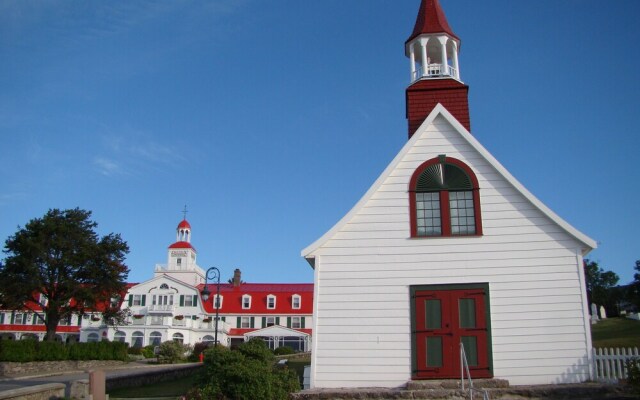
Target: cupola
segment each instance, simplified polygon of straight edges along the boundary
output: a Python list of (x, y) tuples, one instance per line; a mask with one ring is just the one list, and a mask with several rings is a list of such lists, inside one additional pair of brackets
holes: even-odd
[(406, 94), (409, 139), (437, 104), (441, 103), (466, 129), (470, 131), (470, 121), (468, 107), (468, 86), (461, 81), (458, 56), (460, 45), (460, 40), (453, 32), (440, 5), (439, 0), (422, 0), (414, 28), (412, 33), (405, 43), (405, 53), (410, 61), (410, 85), (407, 89)]

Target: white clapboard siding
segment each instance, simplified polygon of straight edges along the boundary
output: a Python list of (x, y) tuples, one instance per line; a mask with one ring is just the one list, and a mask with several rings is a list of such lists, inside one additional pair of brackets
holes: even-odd
[[(460, 283), (488, 283), (494, 376), (510, 380), (514, 384), (540, 384), (584, 381), (589, 378), (588, 349), (590, 345), (584, 294), (581, 284), (581, 252), (586, 247), (579, 232), (572, 230), (504, 173), (503, 168), (461, 132), (461, 128), (444, 109), (436, 108), (443, 113), (429, 120), (414, 136), (356, 207), (322, 238), (312, 245), (304, 257), (315, 258), (316, 277), (315, 284), (316, 293), (312, 379), (315, 387), (400, 386), (411, 379), (411, 286)], [(420, 164), (441, 154), (457, 158), (469, 165), (479, 180), (483, 237), (410, 238), (408, 189), (411, 176)]]

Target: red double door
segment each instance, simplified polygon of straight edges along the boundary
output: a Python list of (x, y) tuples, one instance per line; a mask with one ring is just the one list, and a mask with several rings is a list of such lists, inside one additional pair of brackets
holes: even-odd
[(460, 354), (460, 343), (463, 343), (472, 378), (491, 378), (489, 351), (486, 303), (486, 294), (483, 288), (472, 289), (438, 290), (416, 290), (414, 297), (415, 320), (414, 325), (414, 348), (415, 354), (414, 379), (427, 379), (460, 378), (461, 371)]

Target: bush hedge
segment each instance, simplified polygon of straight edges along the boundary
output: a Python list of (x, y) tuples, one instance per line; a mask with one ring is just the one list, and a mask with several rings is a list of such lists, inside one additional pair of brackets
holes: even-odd
[(0, 342), (0, 361), (9, 362), (55, 361), (74, 360), (116, 360), (125, 361), (128, 359), (127, 352), (127, 344), (119, 342), (111, 342), (77, 343), (68, 345), (55, 342), (41, 342), (33, 340), (28, 340), (14, 341), (4, 340)]
[(190, 392), (186, 397), (193, 400), (216, 399), (251, 400), (255, 399), (268, 400), (283, 400), (288, 399), (289, 393), (300, 390), (298, 379), (294, 371), (290, 370), (286, 367), (279, 367), (275, 365), (275, 359), (273, 354), (261, 339), (253, 339), (242, 344), (236, 349), (232, 350), (222, 346), (217, 346), (205, 351), (204, 368), (198, 387)]

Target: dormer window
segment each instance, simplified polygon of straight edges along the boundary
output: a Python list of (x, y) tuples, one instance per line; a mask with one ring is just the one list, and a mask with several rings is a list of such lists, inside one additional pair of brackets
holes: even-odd
[(411, 237), (474, 236), (482, 235), (478, 181), (474, 173), (466, 164), (459, 160), (441, 155), (424, 163), (416, 169), (411, 179), (410, 190)]
[(295, 309), (300, 309), (301, 305), (301, 296), (296, 294), (292, 296), (292, 308)]
[(268, 295), (267, 298), (267, 308), (270, 309), (275, 309), (276, 307), (276, 297), (273, 295)]
[(217, 295), (214, 296), (213, 306), (215, 309), (219, 309), (222, 307), (223, 301), (223, 296)]
[(242, 307), (243, 309), (247, 309), (251, 308), (251, 296), (249, 295), (243, 295), (242, 298)]

